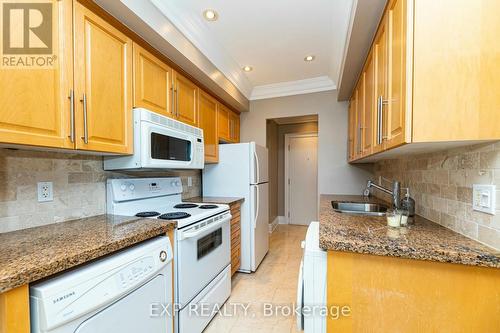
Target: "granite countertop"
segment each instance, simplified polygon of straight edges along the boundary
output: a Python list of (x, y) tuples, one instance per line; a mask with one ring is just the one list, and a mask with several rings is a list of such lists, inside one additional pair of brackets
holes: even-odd
[(335, 212), (332, 208), (331, 201), (377, 202), (381, 201), (373, 198), (367, 199), (361, 196), (353, 196), (321, 195), (320, 214), (320, 247), (325, 250), (345, 251), (349, 252), (423, 260), (487, 267), (500, 268), (500, 252), (433, 222), (419, 216), (415, 216), (415, 222), (407, 227), (394, 229), (387, 226), (385, 217), (350, 215)]
[(244, 198), (240, 197), (219, 197), (203, 196), (200, 196), (182, 200), (185, 202), (202, 203), (224, 204), (228, 204), (229, 205), (244, 201)]
[(174, 221), (107, 215), (101, 215), (92, 217), (0, 234), (0, 293), (4, 292), (63, 271), (148, 239), (164, 234), (175, 228), (178, 224)]

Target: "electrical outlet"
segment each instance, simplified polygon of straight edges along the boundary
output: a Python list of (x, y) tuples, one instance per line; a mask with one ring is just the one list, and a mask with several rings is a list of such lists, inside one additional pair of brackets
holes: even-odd
[(188, 177), (187, 181), (187, 185), (188, 187), (192, 187), (192, 177)]
[(473, 210), (495, 215), (496, 205), (496, 185), (480, 185), (474, 184), (473, 187)]
[(37, 183), (38, 191), (38, 202), (44, 202), (53, 201), (53, 183), (51, 182), (39, 182)]

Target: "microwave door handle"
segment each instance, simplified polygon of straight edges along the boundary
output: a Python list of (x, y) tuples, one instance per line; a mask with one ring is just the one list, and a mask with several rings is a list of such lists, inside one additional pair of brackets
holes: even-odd
[(180, 235), (179, 240), (187, 239), (196, 237), (208, 231), (215, 229), (221, 225), (230, 221), (232, 215), (228, 215), (222, 219), (207, 226), (203, 228), (199, 229), (195, 231), (190, 231), (182, 232)]

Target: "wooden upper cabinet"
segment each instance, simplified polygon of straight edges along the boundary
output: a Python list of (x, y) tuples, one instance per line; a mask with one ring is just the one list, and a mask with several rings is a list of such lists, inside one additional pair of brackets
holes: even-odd
[(414, 0), (413, 80), (413, 141), (420, 142), (479, 140), (500, 140), (500, 21), (498, 17), (500, 12), (500, 1), (490, 0), (442, 0), (438, 1), (426, 0)]
[(17, 67), (12, 69), (0, 68), (0, 142), (4, 143), (63, 148), (73, 148), (74, 146), (69, 137), (71, 132), (70, 124), (71, 110), (71, 104), (70, 95), (73, 88), (72, 19), (72, 0), (64, 0), (54, 2), (53, 19), (54, 26), (53, 45), (53, 53), (57, 58), (54, 68), (32, 69), (24, 69)]
[(133, 72), (134, 78), (134, 107), (141, 107), (168, 117), (172, 117), (172, 101), (173, 91), (172, 87), (173, 77), (173, 72), (171, 68), (152, 54), (134, 42), (133, 48), (134, 50), (134, 68)]
[(391, 148), (403, 144), (406, 140), (405, 126), (406, 108), (406, 21), (406, 0), (391, 0), (389, 4), (386, 16), (388, 31), (388, 70), (387, 75), (388, 79), (387, 86), (387, 99), (386, 142), (386, 148)]
[(198, 116), (199, 118), (198, 123), (200, 128), (203, 129), (204, 135), (205, 163), (218, 163), (218, 144), (217, 121), (217, 106), (218, 104), (216, 100), (202, 90), (200, 90), (199, 99), (199, 109)]
[(364, 88), (364, 92), (363, 96), (364, 100), (363, 107), (364, 111), (364, 115), (362, 128), (363, 142), (363, 157), (371, 154), (373, 149), (374, 135), (374, 126), (375, 128), (374, 120), (374, 116), (376, 112), (375, 93), (375, 81), (374, 66), (373, 55), (370, 53), (367, 63), (364, 74), (364, 80), (363, 78)]
[(350, 102), (352, 113), (353, 111), (353, 130), (352, 128), (353, 136), (353, 159), (356, 159), (360, 157), (360, 153), (361, 139), (359, 127), (358, 99), (358, 87), (356, 87), (351, 98), (351, 104)]
[(132, 115), (132, 42), (127, 36), (79, 3), (75, 1), (75, 29), (75, 90), (78, 101), (76, 105), (76, 130), (77, 134), (76, 147), (80, 149), (105, 152), (122, 153), (131, 153), (133, 148)]
[(229, 111), (229, 122), (230, 142), (234, 143), (238, 143), (240, 140), (240, 115), (236, 113), (237, 112)]
[(348, 109), (348, 157), (349, 161), (352, 161), (355, 157), (355, 151), (356, 119), (356, 115), (355, 102), (353, 98), (351, 98)]
[(385, 141), (387, 137), (387, 109), (388, 91), (387, 87), (388, 83), (388, 27), (385, 15), (382, 20), (382, 23), (376, 35), (372, 50), (374, 58), (374, 68), (375, 104), (374, 127), (374, 139), (373, 152), (381, 152), (385, 147)]
[(175, 115), (178, 120), (190, 125), (195, 126), (197, 125), (198, 93), (198, 87), (192, 82), (183, 76), (176, 72), (174, 75), (174, 95)]
[(234, 114), (236, 115), (235, 117), (234, 134), (234, 141), (235, 143), (239, 143), (240, 141), (240, 128), (241, 124), (240, 115), (238, 114)]
[(219, 104), (218, 112), (217, 116), (218, 128), (218, 135), (219, 139), (226, 142), (230, 142), (231, 141), (230, 130), (230, 126), (229, 122), (230, 112), (231, 112), (228, 108), (221, 104)]

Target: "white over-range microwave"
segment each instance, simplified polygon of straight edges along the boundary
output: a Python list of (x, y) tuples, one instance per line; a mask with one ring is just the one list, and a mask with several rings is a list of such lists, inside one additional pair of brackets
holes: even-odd
[(137, 108), (133, 110), (134, 120), (134, 151), (132, 155), (113, 157), (105, 157), (104, 164), (104, 170), (131, 170), (154, 169), (203, 169), (204, 165), (204, 149), (203, 130), (141, 108)]

